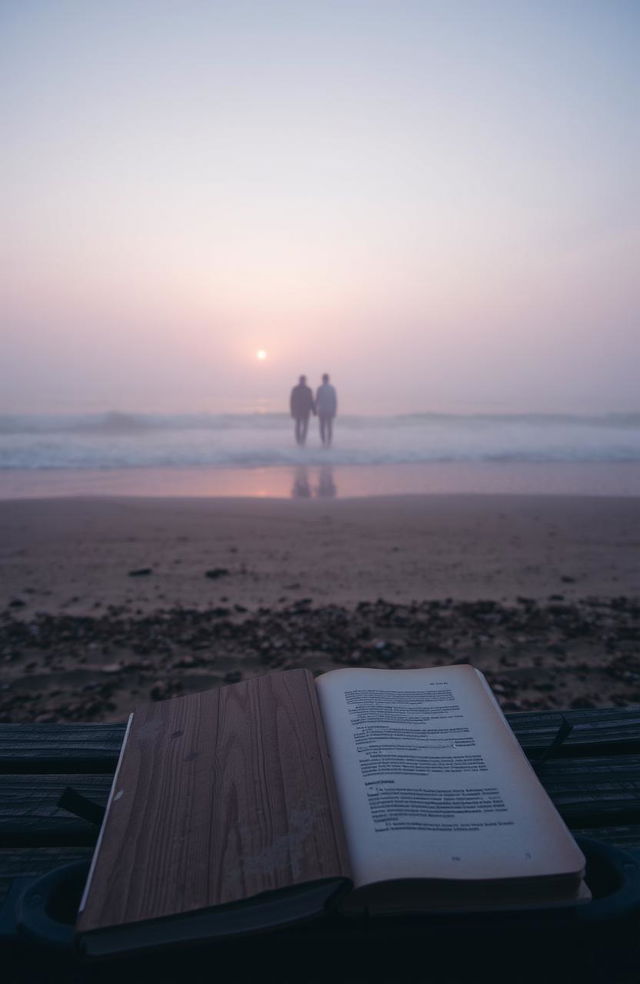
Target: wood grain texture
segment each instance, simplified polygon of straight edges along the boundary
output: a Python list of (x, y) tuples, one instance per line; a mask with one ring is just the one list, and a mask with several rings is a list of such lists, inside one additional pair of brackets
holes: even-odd
[[(116, 765), (125, 730), (125, 724), (0, 724), (0, 773), (7, 773), (86, 772), (112, 774)], [(553, 757), (568, 757), (595, 754), (640, 753), (640, 707), (630, 708), (583, 709), (507, 713), (506, 717), (524, 750), (534, 756), (548, 746), (558, 729), (562, 714), (573, 726), (573, 731)]]
[[(573, 828), (628, 826), (630, 833), (625, 834), (625, 843), (636, 837), (640, 847), (640, 756), (627, 755), (549, 760), (540, 774), (540, 779), (566, 822)], [(101, 775), (56, 775), (0, 776), (0, 849), (19, 846), (90, 845), (97, 839), (97, 827), (76, 817), (56, 806), (60, 795), (67, 784), (101, 805), (106, 803), (111, 782), (110, 777)]]
[(572, 730), (564, 742), (554, 753), (554, 758), (567, 758), (587, 755), (640, 753), (640, 707), (571, 709), (561, 711), (540, 711), (511, 713), (506, 715), (508, 721), (525, 752), (534, 758), (537, 751), (543, 751), (554, 738), (563, 717), (572, 725)]
[(616, 757), (609, 756), (562, 759), (546, 763), (539, 776), (547, 792), (568, 826), (577, 828), (600, 827), (607, 825), (640, 825), (640, 755), (625, 755)]
[(618, 847), (630, 852), (635, 857), (640, 858), (640, 824), (632, 825), (590, 827), (582, 828), (572, 828), (573, 835), (577, 837), (586, 837), (595, 839), (612, 846)]
[(0, 775), (0, 848), (7, 847), (83, 845), (94, 846), (98, 836), (97, 826), (58, 807), (58, 801), (66, 786), (70, 786), (76, 791), (102, 807), (106, 804), (111, 783), (110, 777), (101, 775), (73, 775), (52, 775), (36, 776)]
[(216, 690), (151, 705), (136, 711), (108, 815), (86, 906), (78, 924), (79, 931), (168, 916), (247, 899), (259, 893), (328, 878), (348, 877), (348, 863), (313, 678), (305, 670), (272, 674)]
[(0, 773), (78, 773), (87, 772), (113, 775), (125, 731), (125, 724), (72, 724), (0, 724)]
[(92, 847), (45, 847), (14, 849), (0, 848), (0, 884), (8, 882), (12, 877), (37, 876), (43, 875), (58, 867), (80, 861), (90, 863), (92, 852)]

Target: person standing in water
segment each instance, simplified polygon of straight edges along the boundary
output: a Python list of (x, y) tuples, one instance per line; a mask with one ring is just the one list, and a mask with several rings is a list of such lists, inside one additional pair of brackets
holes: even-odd
[(298, 384), (292, 388), (290, 399), (290, 409), (291, 415), (295, 422), (295, 438), (296, 442), (299, 446), (303, 446), (306, 441), (309, 419), (311, 413), (316, 413), (315, 409), (312, 390), (306, 383), (306, 376), (300, 375)]
[(322, 443), (324, 447), (329, 447), (332, 441), (333, 421), (337, 413), (337, 396), (335, 388), (329, 381), (329, 375), (325, 373), (322, 377), (322, 384), (317, 389), (315, 405), (315, 411), (319, 417), (320, 434)]

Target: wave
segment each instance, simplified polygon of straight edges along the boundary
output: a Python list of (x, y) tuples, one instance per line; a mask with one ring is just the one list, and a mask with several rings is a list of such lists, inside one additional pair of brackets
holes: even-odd
[(122, 455), (115, 455), (109, 459), (85, 457), (81, 458), (53, 455), (38, 461), (20, 459), (4, 460), (0, 455), (0, 474), (15, 471), (55, 471), (72, 469), (79, 471), (103, 471), (154, 468), (214, 468), (257, 469), (287, 466), (359, 466), (476, 463), (511, 464), (624, 464), (640, 462), (640, 455), (632, 456), (624, 453), (605, 456), (583, 455), (529, 455), (525, 454), (477, 455), (414, 455), (399, 453), (357, 454), (334, 451), (329, 453), (322, 451), (308, 453), (286, 452), (266, 452), (219, 455), (175, 455), (137, 456), (133, 459)]
[(59, 416), (0, 415), (0, 469), (99, 469), (195, 466), (249, 468), (305, 464), (364, 465), (445, 462), (640, 462), (640, 414), (611, 414), (592, 416), (529, 414), (513, 415), (462, 415), (423, 413), (386, 417), (340, 416), (337, 422), (335, 447), (328, 452), (320, 448), (315, 421), (311, 424), (308, 447), (302, 451), (294, 445), (290, 417), (286, 414), (187, 414), (172, 415), (115, 413)]
[(245, 427), (264, 428), (289, 419), (287, 414), (210, 414), (206, 413), (169, 415), (155, 414), (141, 414), (112, 411), (101, 414), (65, 415), (0, 415), (0, 434), (75, 434), (116, 434), (176, 430), (222, 430)]
[[(278, 429), (289, 425), (289, 414), (264, 412), (216, 414), (212, 413), (150, 414), (110, 411), (105, 413), (70, 415), (0, 414), (0, 435), (41, 434), (132, 434), (153, 431), (210, 431), (251, 429), (258, 430)], [(384, 415), (344, 415), (339, 418), (341, 427), (366, 430), (385, 428), (464, 427), (476, 429), (516, 425), (551, 429), (559, 427), (594, 428), (621, 430), (640, 430), (640, 413), (611, 413), (599, 415), (546, 414), (542, 413), (516, 414), (449, 414), (430, 412)]]

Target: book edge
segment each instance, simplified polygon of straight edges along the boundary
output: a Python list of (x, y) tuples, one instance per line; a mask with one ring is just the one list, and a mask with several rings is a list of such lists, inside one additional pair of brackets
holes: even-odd
[(541, 788), (559, 823), (575, 852), (577, 858), (581, 858), (581, 868), (563, 873), (567, 878), (571, 872), (582, 881), (584, 881), (587, 860), (583, 852), (577, 843), (575, 838), (540, 779), (533, 765), (529, 760), (508, 721), (491, 687), (482, 671), (473, 665), (473, 669), (480, 679), (493, 707), (501, 721), (508, 736), (512, 743), (517, 749), (524, 763), (536, 782), (537, 786)]
[(98, 857), (102, 844), (103, 838), (118, 780), (120, 771), (134, 716), (134, 712), (130, 712), (122, 744), (107, 803), (103, 820), (93, 854), (87, 879), (78, 909), (78, 916), (79, 918), (85, 909)]

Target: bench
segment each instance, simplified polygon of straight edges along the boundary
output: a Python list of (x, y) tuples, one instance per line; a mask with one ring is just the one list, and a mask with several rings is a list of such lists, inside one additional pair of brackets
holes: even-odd
[[(98, 827), (58, 807), (59, 795), (69, 786), (98, 804), (105, 805), (124, 732), (124, 724), (10, 724), (0, 726), (0, 907), (31, 880), (65, 864), (90, 860)], [(579, 709), (562, 712), (521, 712), (506, 715), (528, 758), (537, 766), (541, 780), (574, 836), (589, 838), (625, 852), (625, 856), (640, 866), (640, 708), (614, 708), (606, 709)], [(580, 977), (598, 971), (597, 960), (605, 961), (602, 980), (638, 980), (640, 923), (638, 914), (635, 934), (626, 926), (622, 938), (617, 928), (615, 978), (611, 940), (607, 939), (598, 959), (591, 956)], [(44, 955), (6, 938), (1, 950), (14, 964), (12, 981), (30, 981), (30, 962), (44, 959)], [(551, 746), (563, 719), (572, 727), (568, 737), (541, 763)], [(70, 969), (67, 961), (59, 979), (64, 980)], [(296, 980), (323, 978), (305, 978), (298, 964)], [(85, 979), (98, 980), (95, 969)], [(9, 905), (3, 907), (5, 929)], [(48, 979), (56, 980), (48, 962)], [(280, 953), (287, 940), (279, 936)], [(570, 964), (578, 955), (566, 954)], [(122, 964), (118, 976), (128, 969)], [(157, 967), (151, 975), (158, 981)], [(134, 973), (140, 979), (140, 965)], [(281, 967), (281, 981), (287, 977)]]

